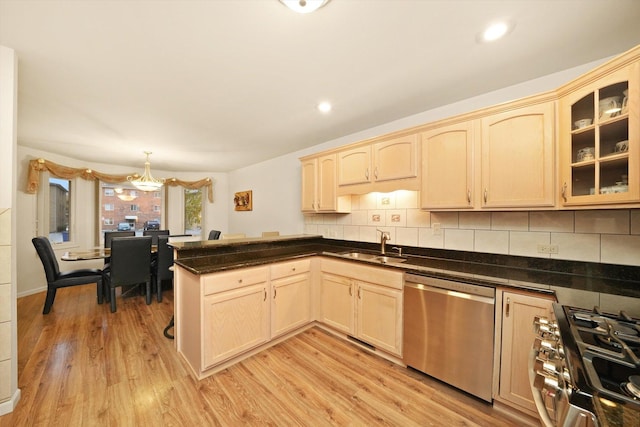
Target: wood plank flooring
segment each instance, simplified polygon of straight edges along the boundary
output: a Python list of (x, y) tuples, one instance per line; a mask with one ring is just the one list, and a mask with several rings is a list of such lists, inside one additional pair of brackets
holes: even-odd
[(306, 331), (202, 381), (196, 381), (175, 350), (174, 343), (162, 335), (173, 311), (172, 291), (165, 292), (164, 302), (146, 305), (142, 296), (119, 298), (117, 313), (110, 313), (108, 304), (96, 305), (94, 286), (81, 286), (59, 290), (51, 314), (41, 315), (44, 292), (18, 299), (18, 352), (19, 386), (23, 395), (14, 412), (0, 417), (0, 426), (202, 426), (513, 426), (517, 425), (485, 403), (419, 373), (402, 367), (371, 354), (316, 327)]

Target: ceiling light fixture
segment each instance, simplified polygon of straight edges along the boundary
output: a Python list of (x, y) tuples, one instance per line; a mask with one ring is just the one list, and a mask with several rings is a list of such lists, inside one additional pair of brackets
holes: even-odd
[(311, 13), (327, 4), (331, 0), (278, 0), (283, 4), (290, 9), (298, 13)]
[(491, 42), (499, 39), (503, 37), (509, 33), (513, 30), (514, 26), (513, 24), (507, 21), (501, 21), (492, 24), (485, 29), (482, 33), (478, 35), (477, 39), (481, 42)]
[(328, 113), (331, 111), (332, 107), (330, 103), (325, 101), (318, 104), (317, 109), (322, 113)]
[(161, 188), (165, 181), (165, 179), (156, 179), (151, 175), (150, 168), (149, 156), (152, 152), (145, 151), (146, 156), (145, 167), (144, 175), (140, 177), (134, 176), (128, 176), (127, 179), (130, 182), (138, 189), (142, 191), (148, 192), (153, 191), (157, 191)]

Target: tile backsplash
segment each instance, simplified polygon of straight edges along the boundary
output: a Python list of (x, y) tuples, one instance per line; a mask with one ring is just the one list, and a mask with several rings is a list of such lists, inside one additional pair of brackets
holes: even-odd
[(389, 232), (392, 239), (387, 243), (410, 246), (501, 254), (615, 264), (640, 266), (640, 209), (555, 211), (473, 212), (427, 212), (419, 209), (419, 193), (414, 191), (398, 191), (391, 193), (374, 193), (352, 196), (352, 212), (348, 214), (305, 214), (305, 233), (322, 235), (326, 238), (366, 242), (379, 242), (378, 229)]

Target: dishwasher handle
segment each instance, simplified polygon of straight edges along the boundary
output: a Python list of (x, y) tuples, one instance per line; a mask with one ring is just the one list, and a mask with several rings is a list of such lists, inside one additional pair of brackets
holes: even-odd
[(455, 297), (477, 302), (493, 305), (495, 304), (495, 296), (484, 296), (471, 293), (468, 293), (456, 290), (437, 287), (421, 284), (408, 282), (404, 284), (406, 288), (412, 288), (417, 289), (424, 292), (430, 292), (435, 293), (444, 294), (450, 297)]
[(408, 286), (420, 289), (424, 287), (437, 288), (460, 293), (485, 297), (495, 299), (495, 288), (490, 286), (484, 286), (471, 283), (444, 279), (407, 273), (405, 276), (405, 286)]

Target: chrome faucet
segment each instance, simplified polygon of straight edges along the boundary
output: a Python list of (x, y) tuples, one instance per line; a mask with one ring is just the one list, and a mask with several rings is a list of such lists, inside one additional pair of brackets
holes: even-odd
[(385, 255), (386, 253), (385, 246), (387, 241), (390, 240), (390, 236), (389, 232), (377, 229), (381, 234), (381, 255)]

